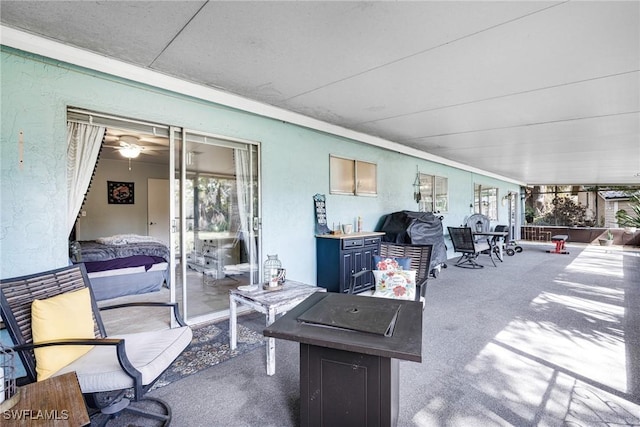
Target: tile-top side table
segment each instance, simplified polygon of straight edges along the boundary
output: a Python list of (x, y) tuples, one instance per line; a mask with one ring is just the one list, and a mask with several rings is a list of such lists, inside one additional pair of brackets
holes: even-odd
[[(258, 289), (253, 291), (244, 291), (237, 289), (230, 290), (230, 346), (233, 351), (237, 346), (237, 308), (238, 304), (244, 305), (266, 315), (266, 326), (270, 325), (276, 320), (276, 316), (292, 309), (312, 294), (316, 292), (326, 292), (325, 288), (310, 285), (290, 280), (286, 280), (281, 289), (275, 290), (264, 290), (261, 285), (258, 285)], [(266, 362), (267, 360), (267, 375), (273, 375), (275, 372), (275, 338), (269, 337), (267, 341)]]

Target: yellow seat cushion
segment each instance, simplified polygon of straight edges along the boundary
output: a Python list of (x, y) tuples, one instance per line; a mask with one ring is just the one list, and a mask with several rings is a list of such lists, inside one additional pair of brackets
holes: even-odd
[[(58, 295), (47, 299), (37, 300), (32, 301), (32, 334), (34, 343), (55, 340), (73, 338), (95, 338), (90, 294), (88, 287), (80, 290)], [(94, 346), (50, 346), (35, 349), (37, 380), (41, 381), (47, 378), (89, 351)]]

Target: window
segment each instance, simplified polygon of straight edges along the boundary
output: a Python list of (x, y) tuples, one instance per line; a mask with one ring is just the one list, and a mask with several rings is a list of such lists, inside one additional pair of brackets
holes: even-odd
[(419, 211), (423, 212), (446, 213), (448, 210), (448, 179), (443, 177), (419, 173), (419, 188), (420, 194)]
[(494, 187), (486, 187), (475, 183), (474, 190), (474, 212), (486, 215), (491, 220), (498, 221), (498, 189)]
[(330, 193), (335, 194), (354, 195), (373, 196), (377, 195), (377, 164), (368, 162), (331, 156), (330, 157)]

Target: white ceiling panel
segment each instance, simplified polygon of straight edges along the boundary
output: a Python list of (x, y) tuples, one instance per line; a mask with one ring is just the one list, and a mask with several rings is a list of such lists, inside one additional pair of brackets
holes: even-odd
[(240, 93), (249, 90), (264, 94), (263, 100), (277, 103), (318, 88), (404, 58), (464, 36), (544, 7), (547, 3), (534, 4), (516, 3), (504, 7), (488, 2), (458, 4), (411, 2), (403, 3), (317, 2), (210, 2), (155, 63), (158, 68), (182, 75), (198, 75), (198, 79)]
[[(640, 171), (640, 142), (637, 136), (640, 131), (640, 112), (622, 115), (545, 124), (534, 126), (492, 130), (456, 135), (430, 138), (426, 141), (411, 145), (445, 158), (452, 159), (471, 165), (487, 165), (496, 173), (520, 179), (534, 173), (538, 178), (535, 183), (544, 184), (599, 183), (605, 176), (611, 176), (614, 181), (632, 184), (639, 180), (633, 175)], [(573, 181), (573, 174), (581, 180)]]
[[(491, 151), (500, 148), (517, 148), (518, 152), (524, 156), (543, 156), (551, 157), (558, 153), (575, 151), (580, 152), (597, 150), (606, 153), (608, 149), (617, 154), (618, 148), (628, 150), (628, 160), (640, 163), (640, 143), (635, 146), (625, 145), (619, 146), (626, 139), (635, 136), (640, 130), (640, 113), (636, 112), (628, 114), (570, 121), (547, 123), (531, 126), (512, 128), (489, 130), (464, 134), (429, 138), (418, 143), (426, 146), (431, 150), (436, 150), (437, 154), (458, 151), (458, 155), (465, 156), (470, 153), (469, 158), (474, 157), (480, 158), (490, 156)], [(546, 150), (553, 150), (548, 156)]]
[[(630, 20), (638, 21), (637, 17), (629, 17), (624, 10), (618, 10), (614, 20), (598, 27), (593, 21), (607, 10), (600, 3), (587, 3), (591, 6), (581, 19), (575, 19), (575, 9), (566, 5), (557, 6), (502, 25), (452, 43), (340, 82), (297, 98), (286, 105), (292, 108), (302, 110), (304, 106), (322, 105), (333, 114), (343, 118), (343, 123), (349, 124), (361, 122), (364, 117), (376, 119), (421, 111), (561, 85), (607, 76), (623, 71), (638, 70), (640, 54), (638, 28), (629, 24)], [(612, 53), (612, 45), (628, 54), (622, 55)], [(405, 102), (387, 103), (385, 99), (400, 99)], [(385, 105), (395, 107), (395, 111), (379, 107)], [(549, 22), (548, 15), (552, 15), (554, 19)]]
[[(359, 125), (358, 128), (368, 133), (376, 134), (405, 143), (434, 136), (451, 135), (495, 129), (506, 128), (621, 114), (640, 110), (640, 73), (634, 72), (606, 78), (584, 81), (578, 83), (480, 101), (380, 120)], [(389, 128), (393, 133), (386, 134)]]
[(183, 2), (169, 1), (24, 1), (0, 1), (0, 13), (2, 23), (11, 26), (111, 57), (117, 58), (136, 65), (149, 66), (166, 46), (205, 2), (201, 1), (189, 1)]
[[(235, 94), (327, 122), (330, 129), (380, 145), (378, 138), (423, 152), (425, 158), (437, 156), (510, 179), (532, 184), (640, 184), (640, 1), (503, 2), (467, 1), (365, 2), (344, 1), (328, 2), (126, 1), (78, 2), (0, 1), (1, 24), (57, 41), (75, 47), (217, 90), (219, 94)], [(301, 124), (324, 130), (324, 124), (289, 114)], [(262, 105), (266, 115), (278, 115), (278, 110)]]

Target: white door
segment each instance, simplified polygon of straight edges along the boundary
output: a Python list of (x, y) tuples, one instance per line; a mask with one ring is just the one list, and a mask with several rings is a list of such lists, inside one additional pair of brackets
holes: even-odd
[(170, 194), (169, 179), (158, 179), (148, 178), (148, 212), (147, 216), (148, 224), (148, 235), (159, 239), (169, 244), (171, 231), (170, 208), (171, 199)]

